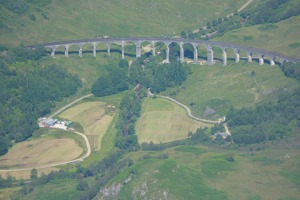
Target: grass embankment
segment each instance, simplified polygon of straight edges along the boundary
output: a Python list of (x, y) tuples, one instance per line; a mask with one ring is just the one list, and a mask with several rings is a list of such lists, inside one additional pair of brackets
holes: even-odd
[[(10, 45), (19, 45), (21, 41), (25, 44), (32, 44), (71, 39), (88, 38), (105, 35), (114, 36), (152, 36), (171, 35), (175, 32), (178, 36), (182, 30), (192, 30), (206, 24), (206, 22), (218, 17), (222, 17), (234, 11), (246, 2), (246, 0), (226, 0), (221, 3), (217, 0), (206, 1), (204, 0), (194, 0), (187, 2), (179, 0), (158, 0), (146, 2), (142, 1), (138, 2), (134, 0), (124, 1), (110, 1), (90, 0), (89, 2), (65, 0), (52, 0), (52, 3), (45, 6), (33, 7), (25, 14), (17, 15), (8, 10), (3, 6), (0, 7), (1, 26), (0, 33), (0, 43)], [(33, 20), (30, 15), (35, 15)]]
[[(228, 199), (232, 200), (249, 199), (273, 199), (277, 200), (286, 199), (298, 199), (299, 195), (299, 182), (296, 177), (300, 176), (299, 165), (299, 151), (291, 146), (298, 143), (299, 138), (293, 138), (294, 141), (282, 142), (278, 142), (281, 144), (263, 144), (246, 147), (242, 150), (238, 149), (231, 150), (227, 149), (217, 149), (213, 147), (208, 148), (203, 146), (181, 146), (165, 150), (161, 152), (137, 152), (131, 153), (127, 156), (133, 159), (135, 163), (131, 169), (121, 173), (110, 182), (110, 185), (114, 183), (119, 183), (128, 178), (130, 174), (130, 170), (134, 172), (129, 183), (125, 183), (117, 199), (147, 199), (145, 198), (158, 199), (163, 198), (166, 196), (171, 199)], [(235, 161), (231, 162), (225, 158), (229, 156), (233, 157)], [(167, 154), (169, 158), (161, 159), (162, 154)]]
[(257, 25), (234, 30), (228, 32), (223, 36), (219, 38), (215, 38), (214, 40), (238, 44), (242, 44), (259, 48), (272, 51), (276, 51), (285, 55), (292, 56), (300, 58), (300, 41), (299, 34), (300, 26), (299, 19), (300, 21), (300, 16), (296, 16), (291, 18), (277, 23)]
[[(283, 73), (278, 66), (271, 66), (267, 64), (261, 66), (254, 62), (249, 64), (244, 61), (237, 63), (230, 61), (226, 67), (223, 67), (220, 63), (212, 66), (203, 65), (205, 66), (194, 65), (190, 66), (193, 72), (183, 84), (179, 87), (167, 90), (164, 94), (169, 95), (190, 107), (194, 115), (212, 119), (224, 116), (231, 106), (237, 108), (254, 106), (257, 103), (276, 100), (278, 94), (284, 91), (288, 92), (299, 86), (299, 83), (294, 79), (285, 77)], [(212, 113), (210, 109), (213, 109), (214, 113)]]
[(200, 122), (194, 120), (187, 117), (185, 110), (176, 104), (165, 99), (156, 98), (156, 99), (146, 98), (142, 106), (142, 112), (141, 116), (138, 120), (136, 126), (136, 132), (138, 137), (139, 143), (148, 142), (160, 143), (161, 142), (167, 142), (175, 140), (187, 138), (187, 135), (190, 130), (194, 132), (197, 128), (210, 126), (210, 125)]

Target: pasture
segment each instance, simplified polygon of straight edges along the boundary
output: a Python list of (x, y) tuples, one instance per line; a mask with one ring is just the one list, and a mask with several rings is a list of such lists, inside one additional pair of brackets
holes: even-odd
[(25, 44), (32, 44), (55, 41), (84, 38), (89, 38), (106, 35), (111, 37), (140, 36), (145, 36), (180, 35), (182, 30), (193, 30), (204, 25), (209, 21), (216, 18), (225, 16), (233, 12), (244, 4), (247, 0), (225, 0), (221, 3), (217, 0), (194, 0), (190, 1), (172, 0), (135, 1), (136, 0), (120, 1), (88, 0), (89, 2), (65, 0), (52, 0), (52, 3), (45, 6), (35, 7), (31, 7), (30, 14), (34, 16), (34, 20), (30, 19), (29, 12), (19, 16), (8, 10), (3, 6), (0, 7), (1, 28), (0, 31), (0, 40), (2, 44), (18, 46), (22, 41)]
[[(78, 135), (73, 133), (55, 129), (43, 129), (35, 132), (33, 137), (30, 140), (15, 144), (9, 151), (6, 155), (0, 157), (0, 169), (9, 169), (32, 168), (36, 168), (47, 165), (55, 164), (72, 160), (77, 158), (84, 154), (86, 149), (83, 139)], [(1, 171), (0, 174), (4, 177), (9, 174), (19, 179), (21, 178), (25, 179), (29, 178), (30, 170), (24, 170), (20, 171), (9, 172)], [(48, 173), (52, 170), (58, 170), (52, 166), (47, 168), (37, 170), (40, 176), (41, 173)]]
[(136, 126), (136, 133), (138, 137), (139, 143), (148, 142), (152, 142), (156, 143), (165, 142), (186, 138), (189, 131), (195, 132), (196, 128), (211, 126), (211, 125), (196, 121), (187, 117), (185, 110), (176, 104), (165, 99), (156, 99), (146, 98), (143, 103), (142, 108), (142, 112), (141, 116), (138, 120)]
[[(240, 149), (236, 147), (231, 150), (227, 148), (210, 146), (181, 146), (172, 148), (157, 152), (141, 151), (130, 153), (127, 157), (133, 159), (135, 164), (128, 170), (124, 171), (115, 177), (107, 187), (114, 183), (119, 183), (127, 179), (130, 175), (130, 171), (134, 171), (130, 182), (125, 184), (119, 194), (118, 199), (149, 199), (162, 199), (167, 196), (171, 199), (226, 199), (230, 200), (251, 199), (272, 199), (276, 200), (287, 199), (298, 199), (300, 194), (299, 189), (299, 158), (300, 154), (298, 149), (292, 147), (298, 143), (299, 137), (275, 143), (258, 144), (246, 147)], [(225, 158), (230, 154), (234, 159), (233, 163)], [(167, 154), (169, 158), (161, 159), (162, 154)]]
[[(238, 64), (230, 60), (228, 64), (225, 68), (219, 62), (213, 66), (201, 65), (191, 65), (192, 73), (182, 85), (172, 89), (169, 89), (162, 94), (169, 95), (190, 107), (194, 115), (206, 118), (216, 119), (225, 115), (232, 105), (234, 108), (251, 107), (258, 103), (272, 101), (276, 100), (279, 93), (284, 92), (290, 92), (299, 86), (299, 84), (295, 79), (287, 78), (280, 69), (279, 66), (271, 66), (267, 64), (260, 66), (254, 61), (252, 64), (242, 60)], [(214, 112), (206, 112), (210, 110)]]
[(104, 135), (107, 129), (113, 118), (113, 114), (106, 114), (105, 109), (110, 107), (103, 102), (96, 101), (94, 102), (86, 102), (78, 104), (68, 109), (59, 115), (60, 118), (62, 118), (77, 122), (83, 127), (84, 133), (88, 138), (92, 150), (97, 151), (101, 150), (101, 142)]
[(299, 37), (300, 23), (299, 25), (300, 16), (296, 16), (277, 23), (269, 24), (265, 24), (246, 27), (230, 31), (226, 33), (220, 38), (216, 38), (213, 40), (238, 44), (242, 44), (259, 48), (272, 51), (276, 51), (285, 55), (297, 57), (300, 57), (299, 53), (300, 51), (300, 41)]

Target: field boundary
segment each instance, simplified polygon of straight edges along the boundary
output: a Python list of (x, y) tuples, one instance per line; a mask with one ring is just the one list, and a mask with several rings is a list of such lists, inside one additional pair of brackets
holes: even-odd
[[(8, 172), (21, 171), (30, 170), (34, 168), (37, 169), (42, 169), (52, 167), (63, 165), (79, 162), (83, 161), (86, 158), (91, 154), (91, 150), (90, 145), (86, 136), (82, 133), (74, 131), (74, 132), (75, 133), (83, 137), (85, 141), (87, 148), (87, 153), (83, 156), (80, 158), (79, 158), (69, 161), (62, 162), (54, 164), (44, 165), (36, 167), (25, 168), (13, 169), (0, 169), (0, 172)], [(72, 132), (73, 132), (73, 131), (69, 131)]]
[[(222, 120), (215, 121), (211, 120), (204, 119), (193, 116), (191, 111), (189, 107), (182, 103), (170, 97), (159, 95), (155, 95), (160, 98), (166, 99), (173, 102), (174, 103), (175, 103), (180, 106), (186, 110), (187, 114), (188, 117), (197, 121), (200, 121), (206, 123), (217, 124), (221, 124)], [(225, 131), (228, 135), (232, 135), (231, 134), (227, 125), (227, 123), (223, 123), (223, 128), (224, 126)], [(147, 91), (150, 92), (150, 90)]]
[[(91, 147), (87, 137), (82, 133), (75, 131), (69, 131), (77, 134), (81, 136), (85, 141), (85, 143), (87, 147), (87, 153), (83, 156), (80, 158), (79, 158), (69, 161), (62, 162), (54, 164), (44, 165), (36, 167), (25, 168), (13, 169), (0, 169), (0, 172), (6, 172), (23, 171), (30, 170), (34, 168), (37, 169), (42, 169), (52, 167), (69, 164), (78, 162), (82, 162), (85, 158), (89, 157), (91, 153)], [(65, 110), (71, 106), (85, 98), (92, 96), (92, 94), (88, 94), (88, 95), (83, 96), (64, 106), (49, 116), (49, 118), (51, 118), (57, 115)]]

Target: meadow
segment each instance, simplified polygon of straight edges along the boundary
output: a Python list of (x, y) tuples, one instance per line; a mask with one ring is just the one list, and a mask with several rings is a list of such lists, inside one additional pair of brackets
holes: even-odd
[(146, 98), (143, 103), (142, 108), (142, 112), (141, 116), (138, 120), (136, 126), (136, 132), (140, 144), (144, 142), (152, 142), (154, 143), (167, 142), (175, 140), (187, 138), (189, 131), (195, 132), (197, 128), (203, 127), (207, 127), (212, 126), (201, 122), (199, 122), (194, 120), (187, 117), (186, 111), (182, 108), (174, 103), (165, 99), (156, 98), (154, 99), (150, 98)]
[[(171, 199), (224, 199), (237, 200), (244, 199), (248, 200), (253, 199), (272, 199), (276, 200), (289, 199), (298, 199), (299, 195), (299, 182), (296, 178), (300, 176), (299, 166), (299, 151), (291, 146), (297, 145), (299, 137), (291, 139), (271, 144), (272, 143), (260, 144), (239, 148), (235, 147), (231, 150), (220, 147), (206, 146), (181, 146), (158, 152), (142, 152), (142, 151), (130, 153), (127, 157), (133, 159), (135, 164), (128, 170), (121, 173), (111, 181), (107, 188), (109, 188), (114, 183), (116, 184), (125, 181), (130, 175), (130, 171), (135, 173), (131, 176), (131, 180), (125, 184), (123, 183), (123, 188), (116, 199), (145, 199), (147, 198), (158, 199), (167, 197)], [(228, 156), (234, 157), (233, 161), (226, 160)], [(168, 155), (163, 160), (161, 155)]]
[(246, 3), (246, 0), (226, 0), (221, 3), (217, 0), (206, 1), (202, 0), (184, 1), (176, 0), (172, 0), (134, 1), (136, 0), (120, 1), (90, 0), (88, 2), (65, 0), (52, 0), (52, 3), (42, 6), (31, 7), (28, 13), (18, 15), (8, 10), (3, 6), (0, 7), (0, 18), (1, 22), (0, 37), (1, 44), (17, 46), (21, 43), (26, 44), (32, 44), (55, 41), (84, 38), (94, 38), (92, 37), (107, 35), (111, 37), (140, 36), (165, 36), (180, 35), (181, 30), (193, 30), (196, 28), (204, 26), (207, 22), (217, 17), (222, 17), (229, 14)]
[[(0, 169), (10, 169), (33, 168), (37, 168), (42, 166), (49, 165), (72, 160), (78, 158), (84, 154), (86, 150), (85, 143), (81, 137), (74, 133), (56, 129), (42, 129), (35, 132), (33, 137), (30, 140), (15, 144), (9, 151), (6, 155), (0, 157)], [(9, 174), (19, 179), (21, 178), (25, 179), (29, 178), (31, 169), (27, 170), (9, 172), (1, 171), (0, 174), (4, 177)], [(46, 168), (37, 170), (39, 174), (48, 173), (52, 170), (57, 170), (57, 168), (51, 167)]]
[(77, 122), (83, 127), (84, 133), (87, 136), (92, 149), (95, 151), (99, 151), (101, 148), (101, 142), (104, 135), (107, 129), (113, 118), (113, 113), (107, 114), (105, 110), (108, 106), (103, 102), (85, 102), (76, 105), (70, 108), (59, 115), (60, 118), (66, 119)]
[(294, 79), (285, 77), (278, 65), (272, 66), (265, 64), (260, 66), (255, 61), (252, 63), (248, 63), (244, 60), (241, 60), (238, 64), (233, 61), (229, 61), (227, 66), (223, 67), (219, 61), (214, 66), (202, 65), (191, 65), (192, 74), (188, 78), (182, 85), (172, 89), (169, 89), (162, 94), (169, 95), (190, 107), (194, 115), (206, 118), (216, 119), (225, 115), (232, 105), (235, 108), (250, 107), (263, 102), (273, 101), (277, 99), (278, 94), (284, 91), (289, 93), (300, 84)]
[(297, 16), (281, 21), (277, 23), (257, 25), (238, 29), (227, 32), (221, 37), (213, 39), (219, 41), (225, 41), (230, 43), (247, 45), (263, 49), (272, 51), (276, 51), (285, 55), (297, 57), (300, 58), (300, 42), (299, 35), (300, 23), (299, 25), (300, 16)]

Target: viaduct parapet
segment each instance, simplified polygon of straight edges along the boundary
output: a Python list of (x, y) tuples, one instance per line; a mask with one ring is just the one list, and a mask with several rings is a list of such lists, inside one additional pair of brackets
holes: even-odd
[(146, 43), (151, 45), (152, 49), (152, 54), (155, 55), (156, 53), (156, 43), (163, 43), (166, 47), (166, 58), (165, 62), (169, 63), (170, 50), (169, 45), (172, 43), (177, 43), (180, 48), (180, 59), (182, 62), (185, 60), (184, 51), (184, 45), (188, 44), (192, 46), (194, 50), (194, 63), (198, 63), (198, 46), (205, 46), (207, 53), (207, 65), (214, 65), (214, 48), (219, 47), (222, 51), (222, 62), (225, 67), (227, 64), (227, 50), (232, 49), (234, 53), (235, 57), (234, 56), (235, 62), (239, 62), (240, 58), (240, 52), (242, 51), (246, 52), (248, 62), (252, 62), (254, 55), (258, 60), (260, 65), (264, 64), (265, 60), (269, 60), (270, 65), (275, 65), (275, 58), (279, 63), (288, 62), (300, 62), (300, 59), (287, 56), (283, 55), (279, 53), (256, 48), (243, 45), (231, 44), (227, 43), (203, 40), (188, 39), (176, 38), (167, 38), (145, 37), (132, 37), (128, 38), (97, 38), (91, 39), (73, 40), (41, 44), (37, 45), (26, 46), (26, 48), (37, 48), (38, 46), (42, 46), (46, 48), (51, 50), (51, 56), (55, 58), (56, 49), (63, 46), (65, 57), (68, 57), (69, 53), (69, 48), (72, 46), (77, 46), (79, 56), (82, 57), (83, 51), (83, 47), (88, 44), (93, 46), (93, 55), (96, 56), (97, 48), (98, 44), (105, 44), (107, 48), (107, 55), (110, 56), (111, 48), (112, 44), (120, 45), (122, 48), (122, 59), (124, 59), (125, 52), (124, 48), (126, 44), (131, 43), (136, 46), (136, 57), (141, 57), (142, 53), (141, 48), (142, 44)]

